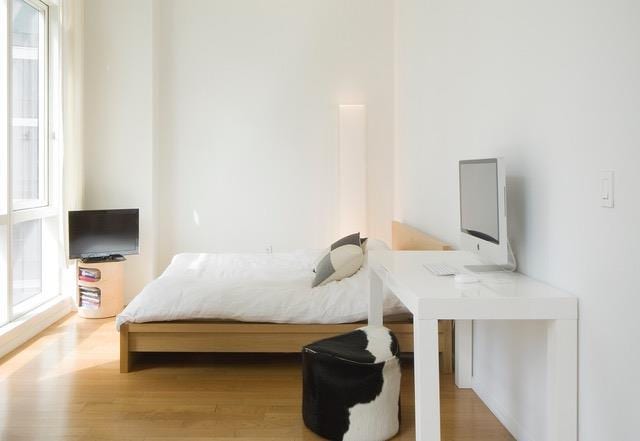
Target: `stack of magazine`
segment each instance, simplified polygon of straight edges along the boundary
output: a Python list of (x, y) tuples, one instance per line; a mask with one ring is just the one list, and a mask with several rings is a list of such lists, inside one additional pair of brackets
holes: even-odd
[(96, 269), (84, 268), (80, 268), (79, 271), (79, 276), (78, 276), (80, 280), (90, 282), (96, 282), (100, 280), (100, 270)]
[(100, 300), (101, 296), (100, 289), (92, 287), (79, 286), (79, 306), (84, 308), (97, 309), (100, 307)]

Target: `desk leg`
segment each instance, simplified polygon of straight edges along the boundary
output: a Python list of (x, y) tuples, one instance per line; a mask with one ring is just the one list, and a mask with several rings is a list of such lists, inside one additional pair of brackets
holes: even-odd
[(577, 320), (549, 320), (547, 334), (547, 363), (548, 437), (548, 441), (577, 441), (577, 401), (578, 397), (577, 382)]
[(415, 411), (416, 441), (440, 441), (440, 410), (439, 377), (438, 334), (438, 320), (418, 320), (414, 319), (414, 371), (415, 393)]
[(384, 306), (383, 283), (381, 279), (374, 270), (370, 270), (370, 287), (369, 300), (368, 323), (369, 326), (383, 326), (383, 308)]
[(455, 320), (455, 382), (458, 388), (472, 388), (472, 375), (473, 355), (472, 351), (473, 345), (472, 320)]

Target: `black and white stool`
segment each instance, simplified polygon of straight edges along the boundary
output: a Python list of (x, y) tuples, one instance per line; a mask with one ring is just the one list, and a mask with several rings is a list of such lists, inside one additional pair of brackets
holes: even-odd
[(303, 347), (303, 417), (306, 426), (315, 433), (330, 440), (379, 441), (386, 440), (394, 436), (399, 430), (399, 402), (401, 371), (399, 357), (399, 346), (395, 335), (389, 330), (381, 326), (367, 326), (346, 334), (322, 340)]

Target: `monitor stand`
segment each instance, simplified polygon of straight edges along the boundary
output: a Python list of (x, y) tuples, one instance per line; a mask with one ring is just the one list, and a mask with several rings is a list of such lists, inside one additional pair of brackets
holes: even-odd
[(81, 262), (86, 264), (89, 263), (98, 263), (117, 262), (121, 262), (126, 260), (125, 256), (118, 254), (108, 255), (110, 256), (89, 257), (81, 259)]
[(464, 267), (472, 272), (478, 273), (491, 272), (503, 272), (507, 270), (502, 266), (498, 265), (487, 264), (485, 265), (464, 265), (466, 266)]

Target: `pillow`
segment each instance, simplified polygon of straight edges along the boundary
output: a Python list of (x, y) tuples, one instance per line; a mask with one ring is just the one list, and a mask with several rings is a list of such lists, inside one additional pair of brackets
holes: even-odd
[(351, 244), (347, 244), (330, 251), (325, 255), (316, 268), (316, 274), (311, 287), (321, 286), (333, 281), (338, 281), (351, 276), (357, 272), (362, 265), (364, 256), (360, 246)]
[(344, 237), (335, 242), (326, 250), (321, 253), (314, 263), (313, 268), (313, 272), (317, 274), (317, 269), (319, 264), (324, 258), (328, 252), (335, 249), (340, 246), (348, 244), (360, 245), (362, 248), (364, 254), (367, 238), (361, 239), (360, 236), (360, 232), (354, 233)]
[(358, 233), (354, 233), (346, 236), (333, 243), (330, 247), (330, 250), (333, 250), (339, 247), (347, 244), (351, 244), (359, 246), (361, 245), (360, 235), (359, 231)]
[(331, 249), (324, 249), (319, 255), (314, 262), (312, 271), (315, 273), (318, 266), (322, 260), (330, 250)]
[(315, 269), (316, 274), (311, 287), (321, 286), (332, 281), (337, 281), (349, 277), (357, 272), (362, 265), (364, 256), (360, 243), (359, 232), (343, 238), (331, 245), (329, 252), (325, 254), (318, 264)]

